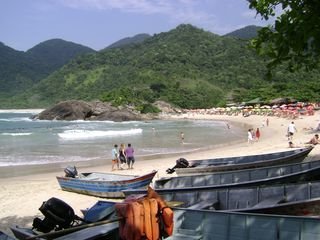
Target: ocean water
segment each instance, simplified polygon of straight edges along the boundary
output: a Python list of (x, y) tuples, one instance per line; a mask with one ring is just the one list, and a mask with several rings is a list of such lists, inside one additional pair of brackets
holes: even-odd
[[(182, 153), (210, 148), (218, 144), (226, 144), (232, 140), (242, 138), (246, 135), (246, 131), (243, 127), (237, 126), (232, 126), (230, 130), (226, 127), (226, 123), (221, 121), (197, 120), (165, 120), (120, 122), (104, 121), (55, 121), (33, 120), (29, 118), (40, 111), (37, 110), (0, 110), (0, 167), (10, 166), (70, 162), (88, 161), (111, 158), (111, 150), (114, 144), (126, 143), (131, 143), (135, 150), (136, 158), (151, 156), (155, 157), (165, 154)], [(180, 137), (180, 132), (184, 132), (184, 144), (181, 144)]]

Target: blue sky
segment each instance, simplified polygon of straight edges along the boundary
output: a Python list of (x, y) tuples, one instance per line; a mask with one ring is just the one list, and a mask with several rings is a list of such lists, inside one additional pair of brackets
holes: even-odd
[(126, 37), (131, 37), (140, 33), (154, 34), (168, 31), (183, 23), (188, 23), (208, 31), (221, 35), (249, 25), (256, 25), (263, 26), (268, 23), (261, 21), (261, 17), (255, 17), (255, 11), (249, 10), (247, 0), (0, 0), (0, 42), (17, 50), (26, 51), (41, 42), (55, 38), (59, 38), (81, 44), (97, 50), (102, 49), (116, 41)]

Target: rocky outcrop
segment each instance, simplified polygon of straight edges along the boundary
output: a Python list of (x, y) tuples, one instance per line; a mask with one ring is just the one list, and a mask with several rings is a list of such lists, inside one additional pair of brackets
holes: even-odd
[[(34, 119), (45, 120), (65, 120), (69, 121), (76, 120), (112, 121), (134, 121), (145, 120), (158, 119), (160, 115), (156, 114), (142, 114), (134, 110), (134, 108), (129, 106), (124, 106), (116, 107), (111, 105), (110, 103), (98, 101), (89, 102), (73, 100), (61, 102), (45, 110), (38, 114), (33, 117)], [(160, 109), (162, 113), (181, 113), (181, 109), (173, 107), (168, 103), (162, 101), (158, 101), (153, 104)]]
[(92, 110), (91, 105), (83, 101), (64, 101), (66, 102), (61, 102), (48, 109), (45, 110), (34, 117), (41, 120), (70, 120), (68, 121), (75, 120), (84, 120), (91, 116), (92, 114)]
[(69, 120), (67, 121), (76, 120), (98, 120), (102, 121), (106, 120), (115, 121), (125, 121), (142, 120), (147, 118), (135, 111), (131, 108), (127, 107), (115, 107), (110, 105), (112, 104), (98, 101), (93, 102), (75, 101), (65, 101), (59, 103), (56, 105), (43, 111), (37, 115), (34, 116), (35, 119), (46, 120)]

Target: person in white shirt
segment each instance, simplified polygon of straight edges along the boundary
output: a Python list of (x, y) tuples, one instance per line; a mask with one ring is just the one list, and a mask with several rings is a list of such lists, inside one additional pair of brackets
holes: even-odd
[(288, 126), (287, 133), (288, 131), (288, 140), (290, 140), (290, 142), (293, 138), (294, 133), (297, 132), (297, 128), (295, 126), (294, 122), (291, 122)]

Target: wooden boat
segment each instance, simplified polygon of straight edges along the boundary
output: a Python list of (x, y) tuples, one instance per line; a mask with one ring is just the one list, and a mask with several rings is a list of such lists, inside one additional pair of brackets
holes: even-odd
[(211, 159), (197, 160), (193, 160), (189, 161), (189, 167), (185, 168), (176, 168), (174, 169), (179, 176), (186, 175), (194, 175), (213, 172), (229, 171), (245, 169), (255, 168), (293, 163), (300, 162), (304, 160), (306, 156), (310, 153), (313, 148), (314, 147), (310, 146), (309, 147), (286, 151), (276, 152), (264, 154), (233, 157)]
[(217, 239), (240, 240), (306, 240), (304, 239), (313, 240), (320, 239), (320, 222), (318, 218), (295, 216), (268, 215), (244, 213), (224, 212), (217, 212), (205, 210), (195, 210), (179, 208), (174, 208), (174, 226), (173, 235), (165, 239), (167, 240), (194, 239)]
[[(305, 162), (284, 165), (280, 165), (255, 169), (249, 169), (234, 171), (219, 172), (203, 175), (198, 175), (182, 176), (166, 178), (162, 178), (154, 182), (154, 189), (173, 189), (187, 187), (212, 187), (216, 186), (216, 188), (253, 186), (258, 185), (269, 185), (277, 183), (290, 183), (306, 181), (320, 180), (320, 160), (315, 161)], [(132, 194), (137, 193), (138, 189), (130, 191)]]
[(57, 177), (58, 182), (62, 190), (74, 192), (93, 196), (111, 198), (120, 198), (124, 197), (123, 190), (147, 187), (151, 182), (157, 171), (152, 171), (152, 172), (142, 176), (124, 175), (108, 173), (98, 173), (94, 172), (90, 173), (83, 173), (76, 177)]
[[(269, 186), (241, 187), (242, 188), (222, 188), (200, 187), (196, 187), (169, 189), (159, 189), (155, 191), (167, 202), (173, 202), (181, 205), (181, 207), (196, 209), (211, 209), (217, 211), (230, 211), (263, 213), (274, 214), (299, 215), (304, 215), (308, 214), (313, 215), (320, 215), (320, 181), (316, 181), (314, 182), (280, 184)], [(126, 191), (123, 193), (130, 195), (130, 191)]]

